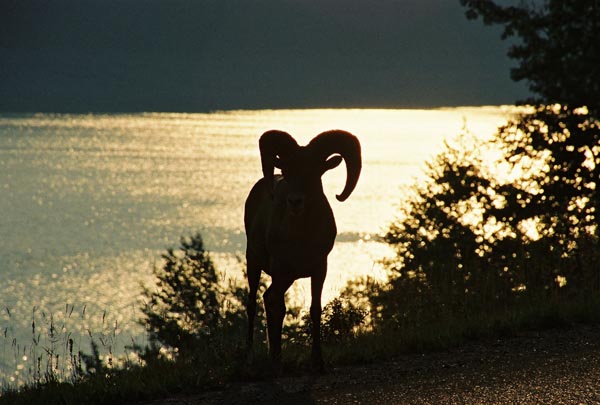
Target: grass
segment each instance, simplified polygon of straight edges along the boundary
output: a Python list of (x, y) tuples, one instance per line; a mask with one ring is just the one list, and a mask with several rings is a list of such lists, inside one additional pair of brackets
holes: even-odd
[[(63, 386), (67, 384), (77, 384), (89, 377), (97, 369), (114, 369), (140, 362), (137, 357), (128, 347), (119, 333), (120, 328), (117, 322), (105, 311), (99, 314), (90, 314), (86, 306), (76, 310), (72, 304), (65, 304), (64, 310), (59, 313), (46, 312), (35, 307), (31, 311), (29, 339), (14, 332), (19, 322), (9, 308), (4, 309), (8, 319), (3, 327), (0, 339), (2, 347), (2, 369), (0, 375), (0, 401), (7, 395), (34, 387), (46, 387)], [(90, 328), (90, 324), (98, 325), (93, 332)], [(134, 344), (133, 337), (129, 343)]]
[[(5, 389), (0, 399), (1, 404), (28, 404), (43, 403), (52, 404), (109, 403), (155, 399), (177, 394), (190, 394), (223, 387), (230, 382), (266, 380), (272, 378), (266, 346), (264, 339), (257, 344), (252, 358), (249, 362), (244, 349), (242, 333), (223, 335), (210, 345), (202, 346), (186, 358), (173, 361), (161, 355), (146, 359), (146, 364), (131, 362), (125, 363), (120, 367), (108, 367), (105, 362), (94, 372), (85, 371), (65, 380), (61, 380), (60, 376), (47, 372), (44, 378), (35, 380), (19, 389)], [(329, 367), (379, 362), (404, 353), (436, 351), (456, 346), (468, 340), (494, 336), (511, 335), (524, 330), (566, 327), (572, 323), (588, 322), (595, 323), (600, 321), (600, 297), (580, 297), (567, 300), (558, 300), (511, 308), (506, 312), (471, 314), (463, 319), (455, 318), (441, 319), (435, 323), (418, 325), (412, 328), (381, 331), (363, 327), (351, 335), (336, 341), (326, 341), (323, 348)], [(310, 373), (310, 351), (307, 340), (299, 338), (284, 346), (283, 372), (287, 375)]]
[[(233, 382), (267, 380), (273, 378), (267, 351), (263, 309), (259, 307), (254, 351), (249, 355), (245, 347), (245, 317), (242, 303), (244, 292), (237, 286), (224, 287), (215, 281), (215, 270), (198, 237), (182, 241), (181, 251), (168, 250), (163, 269), (156, 269), (157, 286), (143, 290), (153, 305), (142, 310), (149, 335), (147, 346), (131, 347), (124, 357), (115, 356), (118, 325), (102, 312), (100, 331), (89, 331), (89, 315), (84, 308), (77, 312), (70, 304), (57, 316), (33, 310), (31, 343), (22, 345), (4, 329), (3, 353), (12, 352), (16, 368), (12, 381), (4, 381), (0, 397), (0, 404), (37, 404), (120, 403), (162, 398), (178, 394), (191, 394), (224, 387)], [(340, 296), (324, 307), (322, 318), (322, 336), (325, 361), (329, 367), (384, 361), (404, 353), (438, 351), (459, 345), (468, 340), (510, 335), (526, 330), (566, 327), (573, 323), (600, 323), (600, 295), (595, 289), (575, 291), (560, 288), (540, 294), (520, 292), (507, 301), (488, 300), (481, 293), (476, 300), (462, 300), (451, 290), (415, 295), (416, 289), (403, 286), (403, 296), (387, 296), (396, 303), (380, 314), (390, 314), (389, 308), (402, 308), (406, 314), (379, 320), (375, 311), (369, 313), (364, 309), (371, 305), (370, 294), (377, 295), (377, 286), (366, 281), (361, 285), (354, 283)], [(284, 330), (283, 372), (286, 376), (310, 373), (310, 320), (305, 310), (290, 307)], [(90, 343), (92, 353), (86, 353), (83, 346)]]

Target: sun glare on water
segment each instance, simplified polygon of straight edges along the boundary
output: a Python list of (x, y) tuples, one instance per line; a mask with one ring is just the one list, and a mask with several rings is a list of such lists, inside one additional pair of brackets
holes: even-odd
[[(392, 252), (378, 239), (396, 215), (403, 198), (403, 187), (423, 179), (424, 162), (443, 149), (443, 139), (451, 139), (466, 129), (481, 138), (488, 137), (516, 111), (514, 107), (478, 107), (428, 110), (281, 110), (216, 112), (207, 114), (59, 115), (0, 116), (0, 212), (4, 213), (0, 224), (0, 266), (3, 272), (2, 303), (20, 323), (13, 328), (28, 331), (32, 307), (47, 312), (63, 313), (66, 303), (90, 314), (93, 308), (116, 312), (122, 333), (142, 333), (135, 323), (142, 283), (150, 282), (152, 267), (160, 263), (160, 254), (168, 247), (177, 247), (180, 238), (200, 231), (221, 272), (244, 283), (239, 258), (244, 254), (243, 204), (251, 186), (262, 176), (257, 140), (266, 129), (286, 130), (304, 145), (320, 132), (331, 129), (343, 129), (356, 135), (362, 144), (363, 168), (357, 187), (348, 200), (341, 204), (333, 197), (344, 188), (345, 172), (342, 167), (323, 175), (325, 191), (333, 208), (338, 226), (338, 238), (329, 259), (329, 269), (322, 298), (325, 303), (337, 295), (350, 278), (368, 275), (384, 279), (385, 275), (378, 261)], [(299, 281), (289, 297), (308, 304), (311, 291), (306, 280)]]

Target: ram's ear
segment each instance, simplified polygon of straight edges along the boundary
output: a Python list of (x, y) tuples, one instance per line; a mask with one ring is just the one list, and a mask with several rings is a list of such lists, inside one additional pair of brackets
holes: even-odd
[(322, 169), (322, 173), (324, 173), (327, 171), (335, 168), (342, 162), (343, 158), (339, 155), (335, 155), (327, 159), (323, 164)]

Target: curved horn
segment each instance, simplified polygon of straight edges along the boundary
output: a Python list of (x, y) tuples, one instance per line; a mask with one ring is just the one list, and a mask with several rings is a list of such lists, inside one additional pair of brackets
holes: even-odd
[(259, 140), (259, 145), (263, 175), (271, 190), (273, 186), (273, 173), (275, 165), (275, 159), (277, 155), (287, 155), (300, 147), (288, 132), (276, 130), (271, 130), (264, 133)]
[(342, 130), (331, 130), (322, 133), (313, 138), (307, 146), (315, 151), (323, 161), (333, 154), (338, 154), (342, 156), (346, 164), (347, 176), (345, 186), (341, 194), (335, 196), (340, 201), (345, 201), (353, 191), (358, 181), (362, 167), (361, 148), (359, 140), (354, 135)]

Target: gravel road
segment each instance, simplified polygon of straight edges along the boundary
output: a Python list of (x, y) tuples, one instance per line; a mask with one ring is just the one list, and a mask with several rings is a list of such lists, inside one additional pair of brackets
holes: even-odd
[(230, 384), (226, 389), (194, 396), (180, 397), (154, 402), (175, 405), (208, 404), (310, 404), (314, 403), (341, 404), (359, 403), (364, 404), (600, 404), (600, 325), (581, 325), (572, 328), (523, 333), (514, 337), (466, 343), (460, 347), (447, 351), (434, 353), (403, 355), (378, 364), (333, 368), (325, 376), (282, 377), (270, 382)]

